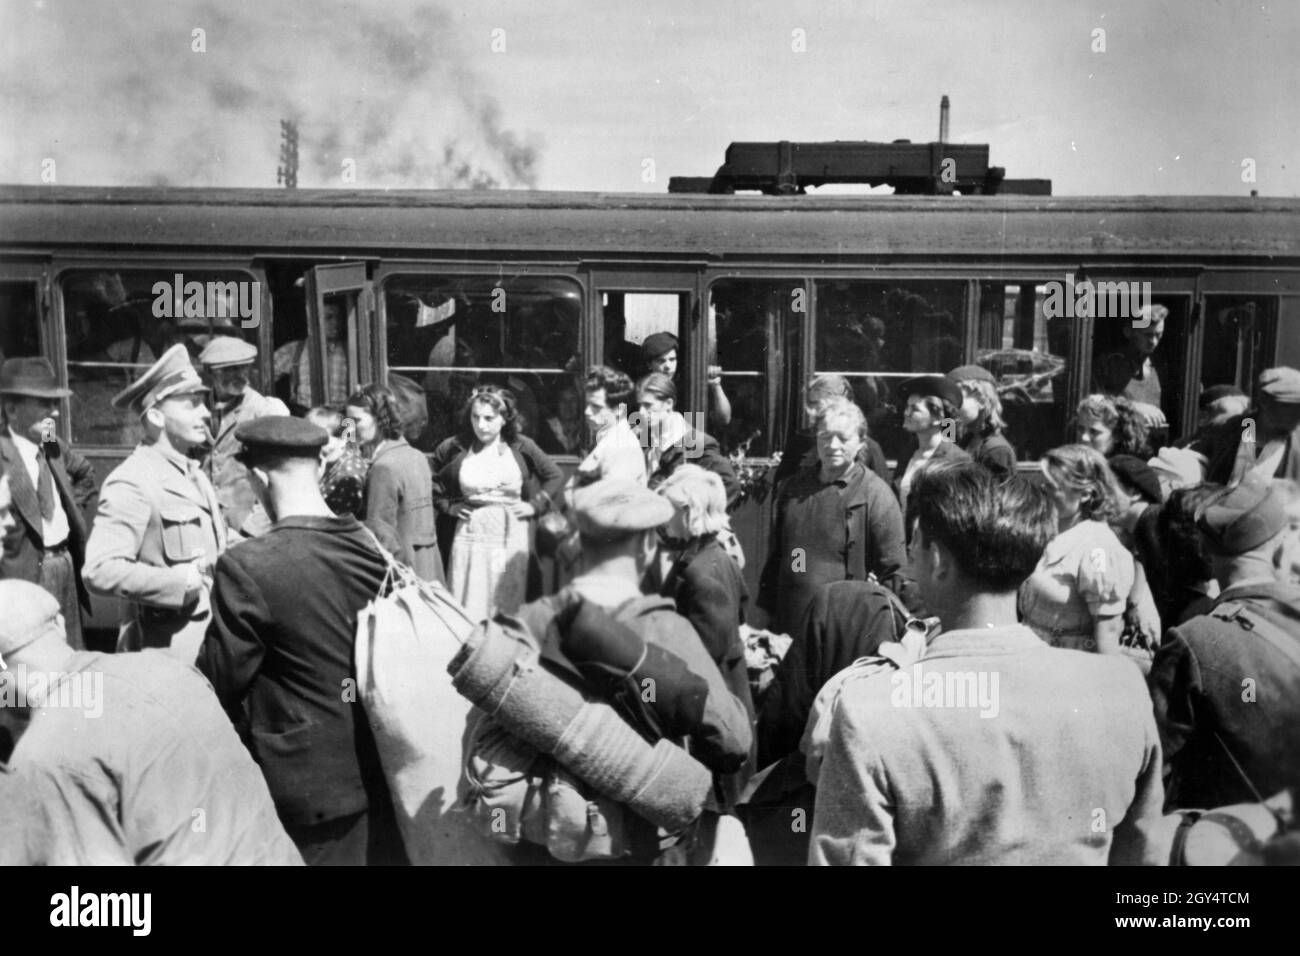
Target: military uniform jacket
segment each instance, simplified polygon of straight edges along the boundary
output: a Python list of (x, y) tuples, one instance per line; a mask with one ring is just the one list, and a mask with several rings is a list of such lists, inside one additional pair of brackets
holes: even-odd
[[(43, 526), (37, 492), (16, 447), (4, 428), (0, 425), (0, 474), (8, 474), (14, 512), (23, 529), (14, 555), (0, 554), (0, 579), (8, 578), (40, 583), (40, 566), (43, 558), (42, 537)], [(50, 470), (55, 490), (68, 519), (69, 535), (66, 543), (76, 571), (78, 596), (83, 607), (90, 611), (89, 597), (80, 574), (84, 561), (87, 531), (82, 509), (94, 495), (94, 468), (82, 456), (58, 440), (43, 443), (43, 451)]]
[(283, 402), (276, 398), (264, 396), (248, 387), (239, 403), (221, 415), (214, 428), (214, 443), (206, 463), (206, 469), (215, 489), (227, 527), (237, 529), (241, 528), (256, 504), (256, 497), (248, 479), (247, 469), (233, 457), (241, 450), (241, 443), (235, 439), (234, 432), (240, 424), (270, 415), (288, 416), (289, 412)]
[[(1168, 630), (1155, 659), (1149, 680), (1163, 748), (1167, 809), (1209, 809), (1258, 799), (1242, 777), (1242, 771), (1265, 800), (1286, 786), (1300, 786), (1300, 587), (1278, 583), (1230, 587), (1222, 593), (1209, 612)], [(1258, 634), (1250, 618), (1226, 612), (1231, 601), (1262, 612), (1281, 633), (1273, 635), (1283, 646)]]
[(91, 591), (122, 597), (133, 604), (133, 620), (125, 626), (119, 638), (119, 650), (133, 650), (145, 647), (170, 647), (175, 655), (192, 663), (210, 617), (207, 589), (201, 589), (197, 601), (185, 602), (191, 563), (205, 556), (213, 560), (226, 546), (226, 529), (219, 512), (215, 491), (197, 464), (176, 453), (164, 453), (154, 446), (141, 445), (107, 477), (101, 489), (98, 510), (87, 545), (84, 578)]

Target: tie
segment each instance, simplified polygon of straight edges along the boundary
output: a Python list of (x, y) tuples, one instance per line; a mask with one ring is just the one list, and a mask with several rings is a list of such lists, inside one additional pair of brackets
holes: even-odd
[(43, 519), (47, 521), (52, 520), (54, 513), (54, 493), (52, 475), (43, 450), (38, 446), (37, 456), (38, 468), (38, 476), (37, 489), (40, 511)]

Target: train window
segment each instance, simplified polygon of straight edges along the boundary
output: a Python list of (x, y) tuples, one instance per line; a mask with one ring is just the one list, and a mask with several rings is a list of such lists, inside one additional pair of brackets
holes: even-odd
[(37, 283), (29, 281), (0, 281), (0, 362), (7, 358), (40, 355), (38, 303)]
[(789, 333), (796, 332), (807, 310), (802, 306), (805, 290), (803, 280), (762, 279), (720, 280), (711, 286), (709, 305), (709, 347), (708, 364), (720, 367), (722, 392), (730, 408), (730, 420), (723, 423), (716, 389), (709, 390), (709, 430), (719, 441), (724, 452), (745, 457), (764, 457), (773, 454), (779, 423), (777, 417), (783, 386), (786, 394), (798, 393), (797, 384), (791, 385), (798, 370), (785, 346)]
[(323, 323), (326, 339), (325, 392), (324, 401), (318, 402), (313, 392), (310, 370), (311, 357), (304, 322), (298, 336), (276, 346), (273, 361), (276, 395), (282, 397), (291, 409), (304, 411), (322, 403), (342, 409), (351, 392), (348, 362), (348, 311), (355, 311), (355, 296), (340, 295), (325, 296)]
[(1253, 385), (1268, 359), (1263, 350), (1276, 320), (1278, 300), (1276, 296), (1211, 295), (1206, 297), (1204, 332), (1199, 386), (1201, 390), (1217, 385), (1235, 385), (1248, 394), (1252, 393)]
[[(602, 295), (605, 364), (625, 372), (635, 381), (650, 371), (659, 370), (660, 362), (670, 368), (680, 390), (683, 382), (686, 365), (683, 343), (691, 297), (683, 292), (636, 292), (604, 291)], [(645, 354), (646, 340), (656, 335), (653, 361)], [(666, 342), (663, 332), (677, 340), (678, 345), (664, 353)]]
[(888, 458), (905, 461), (914, 449), (915, 441), (901, 428), (901, 403), (893, 390), (900, 380), (914, 374), (944, 373), (960, 364), (963, 356), (965, 283), (957, 281), (905, 280), (820, 280), (815, 283), (816, 304), (815, 372), (840, 372), (852, 381), (859, 404), (867, 415), (873, 436), (880, 442)]
[(415, 443), (427, 451), (459, 429), (461, 410), (476, 383), (491, 383), (509, 388), (516, 396), (522, 431), (552, 454), (576, 454), (585, 438), (577, 376), (582, 370), (579, 348), (581, 288), (574, 280), (526, 275), (509, 277), (404, 275), (388, 278), (383, 287), (387, 332), (387, 358), (390, 371), (409, 378), (425, 392), (430, 424)]
[[(142, 269), (138, 270), (72, 270), (61, 276), (66, 331), (69, 385), (73, 392), (71, 403), (71, 432), (74, 443), (90, 446), (124, 446), (138, 441), (138, 425), (110, 405), (110, 400), (175, 343), (185, 343), (193, 362), (213, 334), (236, 336), (255, 342), (259, 290), (247, 273), (240, 271)], [(261, 390), (255, 364), (252, 385)]]
[(999, 282), (981, 284), (976, 362), (996, 376), (1006, 427), (1004, 433), (1022, 461), (1036, 461), (1049, 449), (1074, 439), (1065, 433), (1072, 410), (1068, 408), (1067, 375), (1073, 320), (1067, 317), (1049, 318), (1044, 309), (1047, 287), (1030, 282)]

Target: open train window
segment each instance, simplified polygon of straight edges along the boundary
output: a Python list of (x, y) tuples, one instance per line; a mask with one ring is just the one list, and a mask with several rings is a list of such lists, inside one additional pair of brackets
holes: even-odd
[(38, 287), (35, 281), (6, 281), (0, 281), (0, 361), (9, 358), (41, 355), (39, 331)]
[(1004, 433), (1022, 461), (1037, 461), (1048, 449), (1073, 440), (1066, 432), (1071, 413), (1066, 380), (1075, 322), (1070, 316), (1056, 315), (1045, 306), (1048, 288), (1032, 281), (981, 283), (980, 291), (976, 362), (995, 375), (1005, 426)]
[(915, 440), (901, 428), (901, 402), (896, 394), (896, 385), (911, 375), (946, 372), (961, 363), (965, 330), (963, 321), (966, 283), (958, 281), (899, 279), (895, 280), (818, 280), (815, 287), (816, 315), (815, 372), (836, 372), (851, 379), (859, 405), (867, 415), (872, 433), (890, 459), (906, 461), (915, 447)]
[(430, 425), (415, 443), (428, 451), (461, 428), (460, 413), (475, 385), (485, 382), (505, 387), (515, 393), (522, 431), (551, 454), (577, 454), (584, 437), (581, 392), (575, 376), (581, 372), (579, 342), (582, 290), (577, 282), (561, 277), (394, 275), (383, 285), (387, 338), (387, 360), (390, 371), (411, 379), (425, 392)]
[[(732, 411), (728, 424), (712, 426), (724, 452), (750, 458), (767, 457), (784, 444), (779, 413), (782, 395), (798, 394), (797, 348), (789, 347), (806, 314), (804, 281), (785, 279), (727, 279), (712, 284), (709, 302), (709, 365), (720, 366), (723, 391)], [(715, 393), (710, 391), (710, 412), (714, 411)]]
[[(73, 443), (88, 446), (128, 446), (138, 441), (138, 424), (111, 406), (111, 399), (173, 345), (183, 343), (197, 366), (197, 356), (213, 335), (238, 336), (256, 344), (260, 309), (260, 287), (247, 272), (234, 270), (108, 269), (71, 269), (61, 276), (66, 331), (69, 387), (72, 391), (70, 420)], [(256, 364), (252, 371), (252, 387), (261, 390)]]

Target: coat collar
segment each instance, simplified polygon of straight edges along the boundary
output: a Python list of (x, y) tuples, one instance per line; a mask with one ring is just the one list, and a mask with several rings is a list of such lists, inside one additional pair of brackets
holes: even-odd
[(211, 511), (210, 502), (198, 482), (207, 480), (195, 461), (191, 467), (192, 460), (171, 450), (165, 452), (154, 445), (140, 444), (134, 453), (140, 455), (149, 465), (152, 473), (164, 489), (169, 493), (181, 496), (207, 510)]
[(372, 463), (377, 462), (383, 456), (400, 447), (409, 446), (404, 436), (396, 439), (384, 439), (376, 448), (370, 459)]
[(1038, 649), (1047, 650), (1048, 646), (1026, 625), (1016, 624), (999, 627), (980, 629), (968, 629), (942, 632), (929, 641), (922, 660), (945, 658), (997, 656), (1017, 654)]

